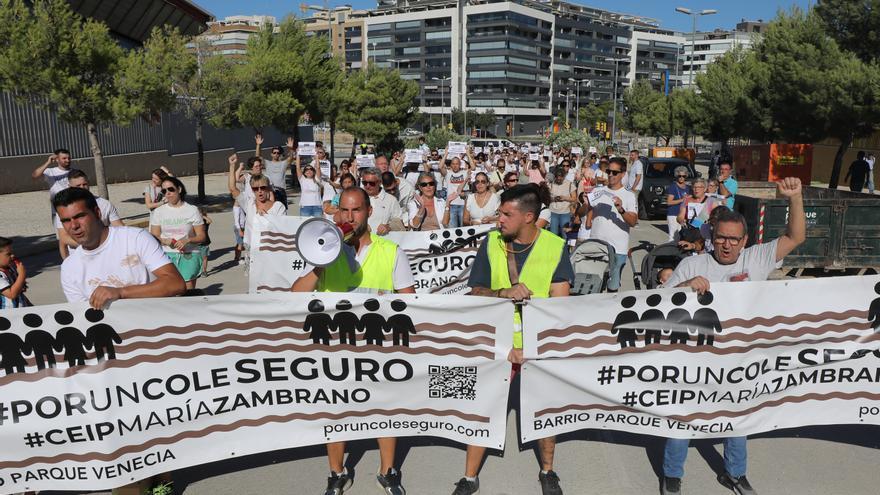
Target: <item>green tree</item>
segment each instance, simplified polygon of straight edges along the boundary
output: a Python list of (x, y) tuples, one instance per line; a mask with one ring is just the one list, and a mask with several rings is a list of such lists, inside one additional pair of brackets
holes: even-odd
[(621, 126), (632, 132), (645, 135), (656, 135), (659, 127), (657, 112), (658, 103), (664, 98), (662, 94), (654, 90), (649, 82), (641, 80), (626, 89), (623, 94), (623, 108)]
[(356, 140), (362, 142), (372, 142), (378, 145), (384, 141), (395, 139), (400, 131), (411, 118), (414, 111), (414, 101), (419, 92), (419, 87), (415, 82), (401, 79), (399, 72), (381, 69), (370, 66), (367, 70), (350, 73), (340, 87), (339, 94), (340, 102), (339, 125), (354, 135)]
[[(432, 149), (441, 149), (445, 148), (448, 142), (453, 141), (457, 142), (468, 141), (468, 138), (453, 131), (439, 127), (435, 127), (425, 134), (425, 144)], [(414, 138), (406, 140), (406, 148), (414, 148), (419, 145), (418, 140)]]
[(590, 146), (594, 146), (598, 148), (598, 141), (586, 132), (573, 129), (566, 129), (556, 133), (552, 133), (545, 140), (545, 144), (550, 145), (555, 145), (562, 149), (563, 148), (569, 149), (574, 146), (581, 147), (585, 155)]
[(160, 39), (170, 33), (155, 30), (143, 49), (126, 52), (116, 43), (103, 23), (83, 18), (71, 10), (69, 3), (63, 0), (27, 2), (20, 0), (2, 0), (0, 9), (0, 88), (10, 92), (18, 99), (54, 111), (62, 121), (85, 126), (94, 160), (96, 191), (100, 196), (108, 197), (102, 150), (98, 138), (98, 126), (114, 122), (124, 124), (139, 114), (153, 119), (163, 110), (168, 110), (170, 86), (160, 87), (155, 81), (167, 78), (180, 67), (161, 64), (154, 67), (159, 73), (138, 79), (125, 70), (137, 61), (167, 61), (167, 53), (157, 53), (175, 48), (177, 42)]
[(826, 32), (835, 39), (841, 48), (853, 52), (862, 60), (866, 62), (877, 62), (880, 55), (877, 48), (880, 43), (880, 0), (822, 0), (815, 6), (815, 11), (822, 23)]
[(876, 129), (880, 110), (880, 73), (876, 65), (863, 63), (853, 53), (842, 50), (823, 30), (822, 20), (813, 12), (806, 13), (796, 8), (787, 14), (781, 13), (770, 25), (762, 41), (755, 46), (756, 58), (766, 69), (766, 76), (755, 85), (754, 95), (759, 103), (765, 106), (772, 117), (770, 128), (770, 139), (809, 143), (832, 137), (840, 141), (833, 167), (829, 187), (837, 188), (843, 156), (854, 138), (868, 136)]
[(601, 102), (591, 102), (586, 105), (580, 107), (579, 112), (580, 126), (583, 128), (593, 128), (597, 122), (607, 122), (610, 120), (608, 116), (613, 108), (612, 102), (609, 99)]

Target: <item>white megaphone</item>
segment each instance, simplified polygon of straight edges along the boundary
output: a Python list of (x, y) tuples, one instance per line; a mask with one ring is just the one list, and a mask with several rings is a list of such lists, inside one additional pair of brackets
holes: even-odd
[(312, 266), (321, 267), (327, 266), (337, 259), (342, 251), (343, 245), (343, 233), (335, 223), (326, 219), (317, 217), (308, 219), (301, 224), (296, 233), (296, 242), (297, 250), (304, 261)]

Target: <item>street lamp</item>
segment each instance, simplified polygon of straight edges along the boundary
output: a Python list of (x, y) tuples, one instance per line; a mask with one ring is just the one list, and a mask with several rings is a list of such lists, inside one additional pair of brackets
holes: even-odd
[(445, 128), (446, 124), (445, 123), (445, 113), (443, 109), (445, 105), (444, 94), (444, 81), (451, 81), (451, 75), (450, 77), (440, 78), (436, 77), (432, 77), (431, 79), (440, 82), (441, 96), (441, 126)]
[(463, 109), (462, 107), (464, 120), (463, 130), (464, 130), (463, 134), (467, 135), (467, 96), (470, 96), (476, 94), (473, 92), (469, 92), (465, 94)]
[[(516, 126), (515, 125), (515, 105), (510, 105), (508, 101), (508, 106), (510, 106), (512, 114), (512, 119), (511, 132), (510, 137), (513, 138), (515, 137)], [(518, 97), (512, 97), (507, 100), (511, 101), (518, 101), (521, 99)]]
[(586, 86), (589, 87), (591, 86), (591, 80), (583, 79), (579, 79), (569, 78), (569, 81), (575, 82), (576, 86), (576, 126), (578, 130), (580, 130), (579, 121), (579, 89), (582, 82), (587, 82)]
[(613, 147), (616, 130), (616, 126), (617, 100), (618, 67), (619, 62), (628, 62), (629, 59), (622, 58), (618, 58), (610, 59), (606, 58), (605, 61), (610, 61), (614, 62), (615, 66), (614, 71), (613, 104), (612, 123), (612, 128), (611, 143)]
[(559, 93), (560, 98), (564, 97), (566, 102), (565, 106), (566, 112), (566, 116), (565, 121), (566, 127), (570, 127), (569, 123), (570, 107), (569, 103), (570, 93), (570, 88), (566, 88), (566, 94)]
[(376, 53), (375, 55), (376, 49), (376, 42), (370, 42), (370, 45), (371, 49), (370, 49), (372, 56), (372, 62), (374, 66), (376, 62)]
[(695, 54), (695, 41), (697, 21), (697, 17), (707, 15), (716, 14), (718, 11), (714, 9), (707, 9), (695, 12), (687, 8), (681, 7), (676, 7), (674, 12), (676, 12), (691, 16), (692, 20), (691, 56), (690, 61), (689, 81), (688, 88), (692, 87), (694, 70)]

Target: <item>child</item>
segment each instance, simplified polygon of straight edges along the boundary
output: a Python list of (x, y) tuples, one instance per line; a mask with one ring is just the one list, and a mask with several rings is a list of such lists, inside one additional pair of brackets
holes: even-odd
[(12, 241), (4, 237), (0, 237), (0, 309), (27, 307), (32, 305), (25, 295), (26, 288), (26, 271), (23, 263), (14, 256), (12, 248)]
[(211, 242), (209, 232), (210, 225), (212, 221), (208, 215), (207, 210), (203, 207), (199, 207), (199, 211), (202, 217), (205, 227), (205, 231), (206, 237), (205, 242), (200, 245), (200, 250), (202, 258), (202, 271), (199, 277), (208, 277), (208, 258), (210, 251), (209, 247)]

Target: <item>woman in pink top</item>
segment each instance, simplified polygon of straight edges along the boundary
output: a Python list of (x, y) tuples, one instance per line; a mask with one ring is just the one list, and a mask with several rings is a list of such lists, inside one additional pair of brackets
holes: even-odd
[[(529, 183), (538, 184), (545, 182), (546, 169), (545, 168), (543, 155), (540, 155), (539, 161), (531, 161), (529, 167), (525, 171), (528, 177)], [(525, 155), (526, 160), (529, 155)]]

